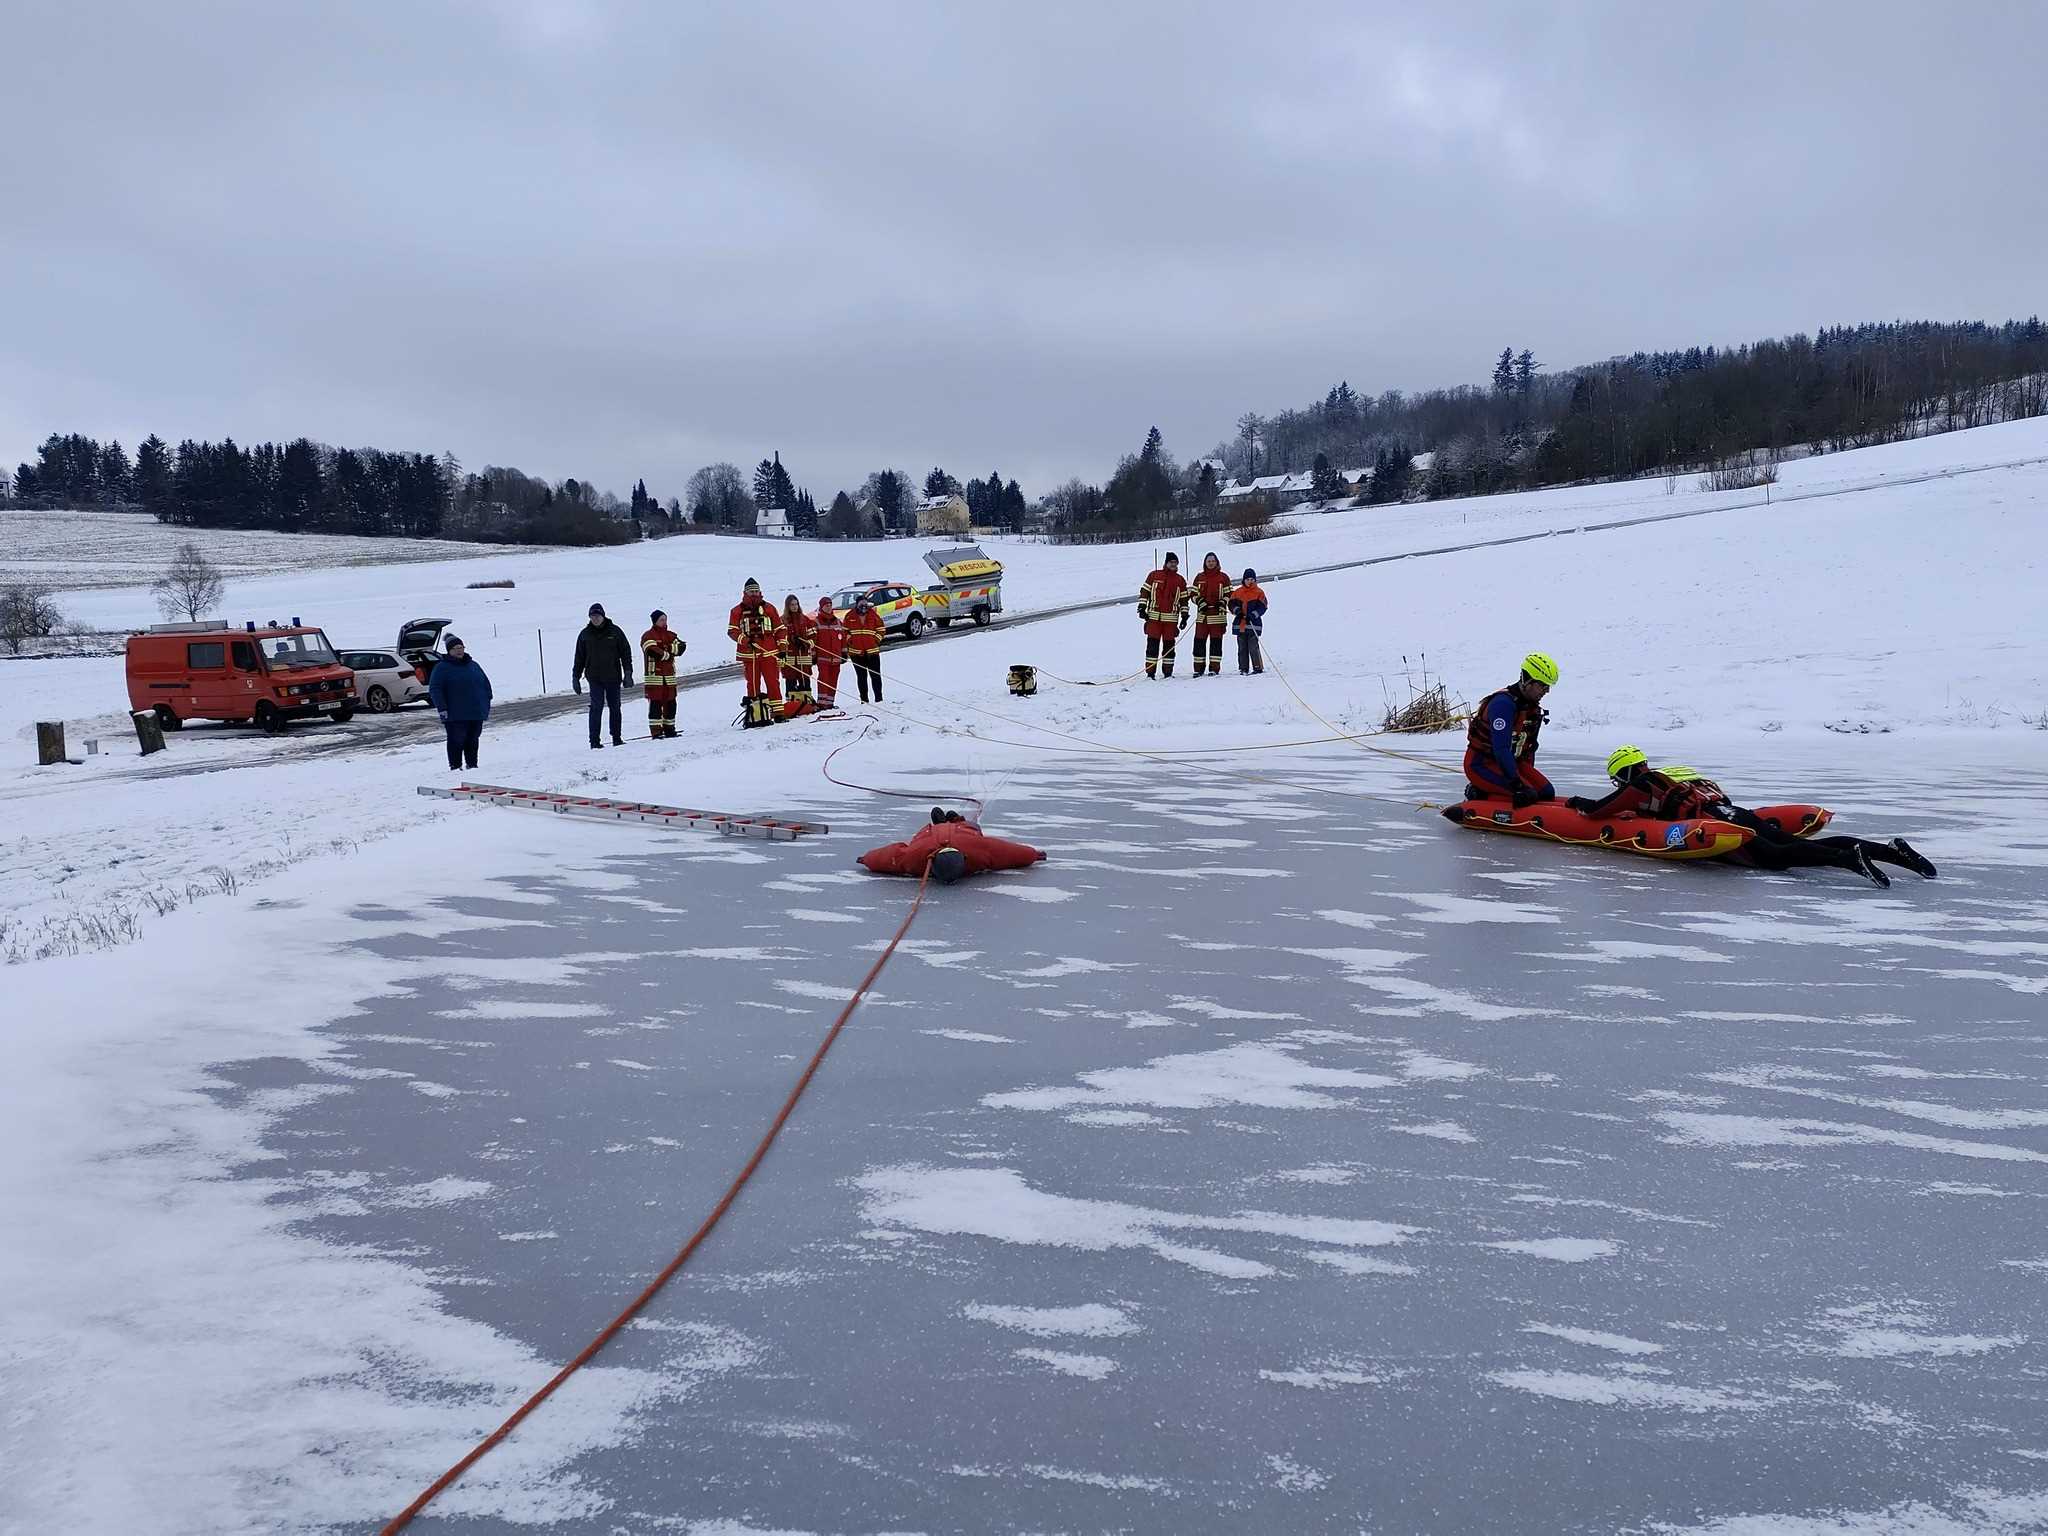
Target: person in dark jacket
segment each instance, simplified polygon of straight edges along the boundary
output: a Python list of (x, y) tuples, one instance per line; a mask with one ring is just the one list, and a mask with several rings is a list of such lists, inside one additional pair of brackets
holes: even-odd
[(589, 606), (587, 627), (579, 633), (572, 668), (572, 687), (581, 694), (583, 679), (589, 679), (591, 696), (588, 717), (590, 748), (601, 749), (600, 722), (607, 707), (612, 745), (622, 746), (622, 689), (633, 683), (632, 648), (624, 631), (609, 620), (601, 603)]
[(493, 688), (483, 668), (470, 657), (463, 642), (453, 635), (444, 637), (444, 656), (429, 675), (428, 695), (445, 728), (449, 769), (476, 768), (481, 733), (490, 712)]
[(1242, 583), (1229, 594), (1229, 609), (1237, 642), (1238, 671), (1242, 674), (1264, 673), (1261, 643), (1263, 621), (1269, 605), (1266, 594), (1258, 582), (1255, 569), (1247, 567), (1243, 574)]

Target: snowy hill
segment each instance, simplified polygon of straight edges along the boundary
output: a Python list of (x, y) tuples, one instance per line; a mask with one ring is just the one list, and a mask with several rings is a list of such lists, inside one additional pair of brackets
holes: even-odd
[[(590, 752), (575, 713), (493, 722), (474, 779), (725, 809), (791, 809), (833, 824), (833, 837), (768, 848), (418, 798), (449, 779), (434, 730), (184, 731), (163, 757), (1, 772), (0, 944), (51, 956), (9, 970), (11, 1071), (0, 1084), (0, 1213), (29, 1239), (0, 1249), (0, 1350), (25, 1405), (2, 1432), (23, 1528), (187, 1532), (368, 1525), (389, 1515), (551, 1371), (673, 1249), (906, 907), (910, 889), (851, 868), (857, 849), (905, 834), (938, 797), (985, 797), (992, 828), (1039, 840), (1047, 865), (937, 894), (727, 1226), (655, 1308), (447, 1499), (499, 1529), (958, 1529), (997, 1507), (1038, 1528), (1192, 1529), (1212, 1509), (1259, 1529), (1379, 1528), (1931, 1531), (2008, 1536), (2048, 1518), (2039, 1427), (2042, 911), (2048, 772), (2048, 423), (2023, 423), (1791, 465), (1770, 502), (1634, 485), (1329, 516), (1227, 558), (1273, 578), (1267, 676), (1144, 682), (1132, 593), (1151, 550), (1006, 546), (1011, 615), (993, 629), (886, 651), (887, 703), (855, 717), (732, 730), (736, 684), (684, 692), (679, 739)], [(1346, 745), (1323, 722), (1367, 731), (1422, 658), (1468, 701), (1505, 682), (1531, 647), (1561, 662), (1542, 762), (1564, 788), (1593, 790), (1616, 743), (1699, 764), (1758, 801), (1816, 797), (1859, 833), (1913, 838), (1942, 877), (1897, 888), (1661, 864), (1456, 832), (1432, 810), (1457, 790), (1457, 736)], [(344, 645), (446, 612), (514, 697), (536, 625), (555, 656), (592, 596), (626, 620), (661, 602), (707, 663), (725, 659), (714, 624), (748, 573), (779, 594), (907, 568), (917, 550), (689, 539), (644, 548), (240, 581), (232, 608), (318, 616)], [(0, 667), (12, 722), (119, 684), (104, 662)], [(101, 622), (140, 616), (132, 589), (80, 597)], [(1012, 662), (1049, 674), (1032, 701), (1003, 691)], [(1117, 604), (1026, 625), (1014, 619), (1095, 596)], [(1528, 1507), (1528, 1486), (1599, 1499)], [(511, 593), (465, 593), (459, 582), (504, 573)]]

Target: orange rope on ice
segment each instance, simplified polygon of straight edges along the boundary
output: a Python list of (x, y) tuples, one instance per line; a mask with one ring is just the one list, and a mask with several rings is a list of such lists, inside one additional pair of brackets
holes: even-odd
[(901, 924), (835, 1019), (748, 1160), (713, 1209), (667, 1265), (581, 1351), (515, 1409), (509, 1417), (424, 1490), (413, 1502), (381, 1529), (380, 1536), (400, 1532), (440, 1494), (507, 1437), (575, 1372), (594, 1358), (675, 1276), (726, 1214), (762, 1162), (848, 1020), (908, 932), (924, 901), (931, 873), (927, 868)]

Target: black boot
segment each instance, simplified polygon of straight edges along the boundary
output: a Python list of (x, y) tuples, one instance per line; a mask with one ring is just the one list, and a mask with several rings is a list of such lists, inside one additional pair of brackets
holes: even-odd
[[(1936, 878), (1937, 867), (1902, 838), (1894, 838), (1889, 845), (1890, 861), (1898, 864), (1925, 878)], [(1881, 853), (1872, 857), (1884, 857)]]
[(1889, 888), (1891, 882), (1889, 877), (1871, 861), (1870, 856), (1860, 844), (1854, 849), (1853, 862), (1850, 867), (1880, 888)]

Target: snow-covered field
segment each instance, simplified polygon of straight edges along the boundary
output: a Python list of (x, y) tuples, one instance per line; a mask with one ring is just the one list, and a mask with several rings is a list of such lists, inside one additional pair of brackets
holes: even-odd
[[(164, 570), (182, 544), (193, 543), (232, 581), (342, 567), (381, 566), (414, 561), (473, 562), (505, 551), (462, 541), (378, 539), (328, 534), (288, 534), (270, 531), (172, 527), (144, 514), (0, 508), (0, 583), (29, 579), (67, 594), (83, 589), (144, 588)], [(133, 624), (152, 621), (156, 610), (131, 594), (116, 623)], [(83, 604), (63, 601), (65, 618), (75, 620)]]
[[(389, 646), (401, 624), (416, 617), (447, 617), (490, 672), (501, 699), (539, 692), (564, 690), (574, 633), (595, 600), (636, 637), (658, 606), (690, 646), (684, 669), (728, 661), (724, 617), (750, 575), (775, 599), (793, 591), (807, 601), (859, 578), (926, 580), (922, 542), (900, 540), (850, 544), (692, 536), (609, 550), (496, 551), (455, 561), (303, 570), (290, 563), (244, 570), (228, 583), (224, 614), (235, 622), (295, 616), (320, 624), (342, 648)], [(1301, 516), (1297, 536), (1242, 547), (1213, 543), (1231, 570), (1296, 571), (1339, 561), (1751, 504), (1763, 492), (1702, 493), (1689, 476), (1668, 496), (1659, 480)], [(1783, 580), (1811, 584), (1864, 552), (1856, 527), (1889, 504), (1868, 502), (1869, 492), (1936, 475), (1936, 487), (1919, 506), (1994, 508), (2035, 479), (1966, 473), (1986, 466), (2048, 463), (2048, 421), (2035, 420), (1787, 463), (1773, 503), (1840, 502), (1850, 511), (1835, 542), (1783, 549)], [(984, 544), (1005, 563), (1005, 610), (1016, 615), (1081, 600), (1134, 593), (1156, 551), (1130, 546), (1065, 547), (996, 538)], [(0, 664), (0, 741), (31, 742), (36, 719), (64, 719), (99, 732), (120, 729), (127, 704), (119, 657), (64, 668), (38, 663)], [(146, 586), (109, 586), (60, 598), (67, 617), (98, 631), (145, 625), (158, 617)], [(1658, 592), (1717, 580), (1689, 559), (1672, 568), (1630, 571), (1625, 579)], [(1419, 646), (1439, 655), (1433, 625), (1366, 652), (1366, 672), (1399, 670), (1399, 655)], [(1452, 578), (1433, 567), (1414, 576), (1449, 603)], [(514, 589), (468, 590), (479, 579), (514, 579)], [(1799, 513), (1746, 528), (1803, 527)], [(1205, 548), (1192, 544), (1184, 554), (1192, 570)], [(1695, 532), (1703, 545), (1720, 536)]]
[[(849, 878), (848, 858), (919, 814), (825, 782), (820, 763), (857, 782), (990, 797), (992, 824), (1051, 846), (1053, 863), (934, 906), (884, 979), (877, 1024), (916, 1019), (884, 1059), (853, 1031), (706, 1260), (705, 1302), (687, 1273), (617, 1361), (600, 1361), (448, 1498), (474, 1529), (1231, 1528), (1424, 1529), (1422, 1506), (1380, 1504), (1354, 1445), (1413, 1415), (1467, 1467), (1554, 1474), (1489, 1508), (1478, 1477), (1443, 1528), (1998, 1533), (2048, 1522), (2048, 1443), (2006, 1411), (2042, 1373), (2039, 1219), (2048, 1110), (2039, 1050), (2048, 716), (2048, 424), (2034, 421), (1791, 464), (1769, 507), (1642, 484), (1307, 518), (1300, 536), (1223, 554), (1272, 572), (1549, 530), (1559, 536), (1273, 583), (1268, 676), (1004, 693), (1010, 662), (1098, 680), (1131, 672), (1141, 647), (1128, 607), (890, 651), (877, 718), (733, 731), (726, 687), (684, 694), (680, 741), (589, 753), (575, 717), (487, 728), (477, 778), (726, 808), (799, 808), (847, 830), (791, 853), (425, 801), (413, 786), (448, 781), (437, 740), (415, 734), (355, 752), (188, 731), (164, 758), (4, 770), (0, 906), (22, 932), (125, 903), (135, 942), (12, 969), (0, 1146), (4, 1384), (0, 1529), (199, 1532), (360, 1528), (390, 1511), (589, 1335), (628, 1278), (659, 1266), (715, 1178), (901, 911), (905, 890)], [(1561, 661), (1545, 763), (1572, 789), (1622, 740), (1702, 766), (1751, 799), (1834, 802), (1852, 831), (1913, 837), (1943, 866), (1941, 881), (1894, 888), (1665, 868), (1457, 834), (1415, 804), (1456, 792), (1452, 773), (1330, 744), (1314, 716), (1369, 729), (1408, 657), (1475, 699), (1537, 647)], [(699, 538), (634, 549), (249, 579), (230, 586), (230, 611), (317, 617), (340, 644), (379, 642), (405, 617), (448, 614), (509, 697), (537, 688), (532, 629), (547, 632), (550, 678), (591, 598), (631, 625), (660, 602), (708, 665), (741, 578), (809, 596), (852, 577), (908, 574), (920, 545), (835, 548)], [(920, 1350), (907, 1301), (947, 1277), (972, 1335), (1016, 1350), (945, 1363), (958, 1406), (907, 1387), (862, 1411), (947, 1414), (945, 1465), (897, 1467), (842, 1395)], [(1134, 590), (1150, 550), (1003, 547), (1012, 613)], [(111, 687), (119, 665), (75, 660), (0, 667), (0, 739)], [(1796, 1292), (1784, 1254), (1857, 1261), (1881, 1210), (1891, 1275)], [(803, 1447), (721, 1483), (691, 1426), (725, 1450), (739, 1401), (758, 1443)], [(773, 1322), (788, 1295), (846, 1323), (817, 1361), (793, 1353)], [(1030, 1408), (1002, 1453), (970, 1432), (981, 1401)], [(1191, 1470), (1243, 1439), (1264, 1471), (1225, 1488)], [(140, 591), (79, 594), (95, 625), (149, 618)], [(1486, 1265), (1468, 1306), (1430, 1307), (1457, 1254)], [(1731, 1247), (1747, 1201), (1811, 1224)], [(975, 953), (1039, 949), (992, 991)], [(1581, 533), (1578, 528), (1699, 508), (1710, 515)], [(460, 592), (501, 563), (512, 592)], [(1260, 1396), (1229, 1407), (1227, 1364)], [(1456, 741), (1403, 744), (1447, 765)]]

